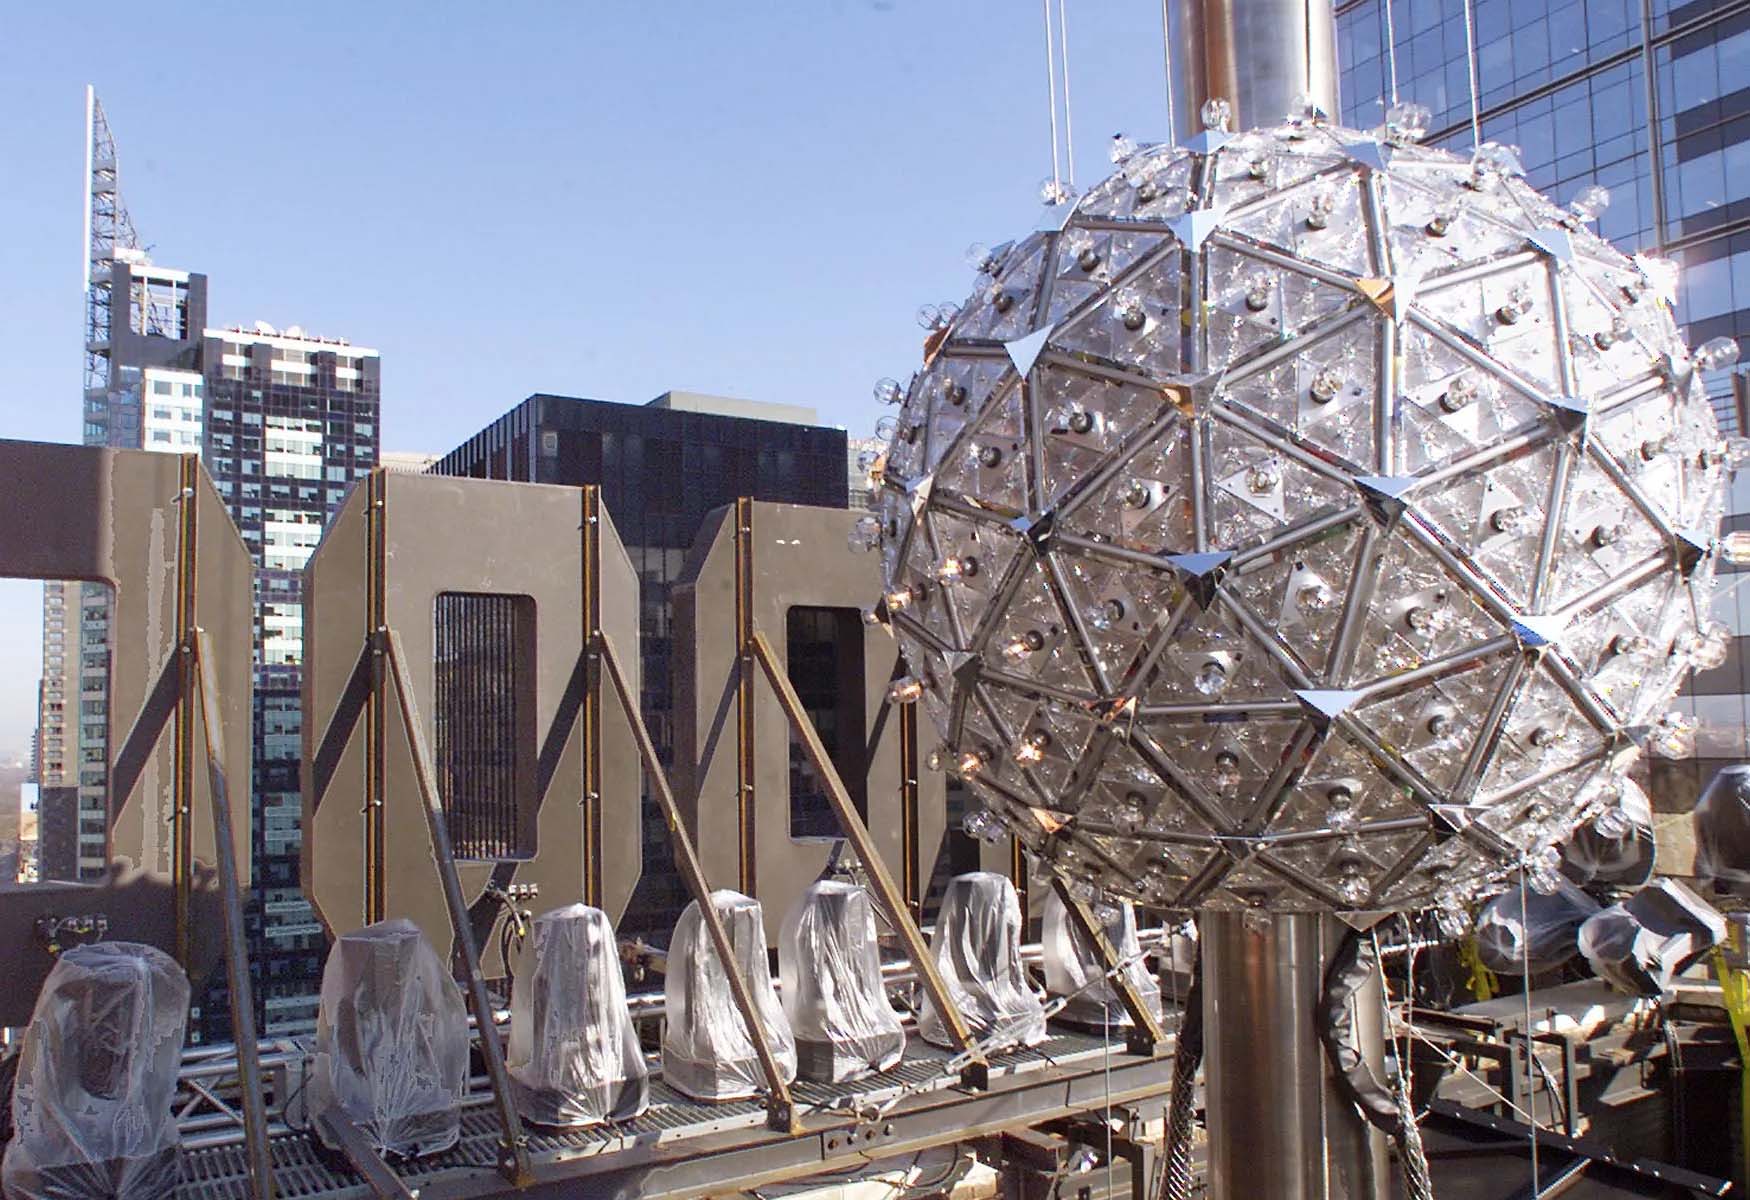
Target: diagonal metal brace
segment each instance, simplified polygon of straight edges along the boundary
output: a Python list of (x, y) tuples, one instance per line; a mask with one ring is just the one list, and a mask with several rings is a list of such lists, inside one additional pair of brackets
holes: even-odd
[(951, 996), (937, 964), (901, 893), (860, 817), (843, 782), (764, 633), (756, 629), (750, 634), (751, 649), (818, 775), (825, 781), (827, 793), (842, 829), (867, 872), (873, 891), (899, 935), (927, 996), (959, 1052), (968, 1062), (962, 1078), (968, 1086), (988, 1087), (988, 1063)]
[(493, 1011), (482, 974), (478, 948), (462, 891), (436, 779), (436, 772), (406, 671), (404, 654), (398, 633), (385, 625), (378, 633), (388, 663), (403, 725), (412, 753), (415, 778), (421, 795), (433, 851), (455, 939), (463, 957), (468, 997), (476, 1019), (480, 1044), (501, 1128), (498, 1169), (515, 1187), (524, 1187), (533, 1181), (526, 1134), (512, 1100), (503, 1049), (493, 1018)]
[(713, 946), (725, 970), (732, 997), (748, 1033), (766, 1081), (768, 1127), (795, 1135), (802, 1130), (791, 1095), (767, 1039), (748, 984), (737, 964), (726, 929), (714, 905), (709, 884), (640, 711), (638, 698), (630, 693), (621, 663), (610, 637), (597, 630), (593, 642), (634, 735), (650, 786), (661, 808), (680, 871), (699, 908)]
[(1132, 1024), (1127, 1036), (1126, 1046), (1129, 1053), (1153, 1056), (1163, 1052), (1166, 1045), (1166, 1036), (1156, 1015), (1137, 990), (1124, 969), (1120, 969), (1123, 959), (1106, 934), (1104, 927), (1085, 902), (1071, 894), (1064, 880), (1053, 872), (1051, 885), (1062, 902), (1074, 929), (1095, 951), (1108, 980), (1118, 995)]
[(231, 819), (228, 782), (223, 759), (219, 697), (210, 635), (198, 627), (192, 631), (197, 687), (204, 735), (217, 866), (222, 896), (226, 970), (237, 1059), (247, 1157), (253, 1200), (272, 1200), (275, 1194), (262, 1085), (252, 986)]
[(332, 1107), (314, 1117), (315, 1122), (342, 1153), (357, 1172), (376, 1200), (416, 1200), (418, 1193), (412, 1192), (377, 1152), (361, 1129), (337, 1107)]

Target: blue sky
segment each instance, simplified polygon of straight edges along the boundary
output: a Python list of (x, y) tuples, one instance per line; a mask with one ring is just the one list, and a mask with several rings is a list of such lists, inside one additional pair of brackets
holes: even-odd
[[(1050, 162), (1041, 7), (1030, 0), (795, 0), (752, 4), (614, 3), (470, 5), (306, 2), (282, 7), (87, 3), (21, 9), (0, 41), (0, 281), (6, 387), (0, 390), (0, 437), (78, 440), (83, 86), (95, 83), (119, 142), (124, 197), (157, 262), (208, 273), (213, 324), (266, 320), (379, 348), (384, 356), (384, 448), (443, 451), (537, 389), (638, 403), (672, 387), (816, 406), (824, 421), (864, 433), (874, 421), (873, 381), (909, 371), (919, 355), (918, 304), (962, 298), (972, 281), (962, 253), (970, 241), (998, 242), (1029, 228)], [(1077, 182), (1103, 176), (1112, 133), (1155, 141), (1167, 135), (1156, 0), (1067, 0)], [(23, 744), (34, 681), (34, 599), (14, 583), (0, 586), (0, 754)]]

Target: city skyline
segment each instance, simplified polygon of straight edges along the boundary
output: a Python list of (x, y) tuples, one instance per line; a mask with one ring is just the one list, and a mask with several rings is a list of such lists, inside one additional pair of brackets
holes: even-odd
[[(163, 63), (232, 61), (240, 28), (233, 20), (165, 23), (127, 12), (110, 17), (111, 37), (134, 51), (94, 69), (71, 14), (45, 13), (0, 49), (0, 92), (11, 110), (40, 114), (0, 133), (15, 185), (0, 200), (0, 266), (13, 286), (0, 302), (14, 361), (0, 420), (5, 437), (77, 442), (81, 142), (84, 86), (94, 83), (116, 126), (123, 190), (154, 258), (224, 279), (212, 324), (294, 323), (371, 344), (392, 364), (384, 389), (383, 446), (441, 454), (526, 395), (548, 391), (640, 404), (666, 391), (686, 389), (817, 408), (823, 422), (866, 435), (879, 412), (869, 392), (876, 379), (908, 370), (922, 338), (913, 310), (964, 294), (973, 279), (962, 252), (1029, 218), (1050, 165), (1040, 25), (988, 2), (947, 14), (898, 1), (726, 14), (707, 9), (580, 16), (555, 9), (514, 29), (487, 15), (463, 14), (439, 26), (409, 6), (358, 14), (321, 4), (300, 11), (321, 36), (256, 39), (248, 70), (204, 72), (198, 88)], [(1089, 180), (1109, 171), (1105, 144), (1117, 129), (1153, 140), (1167, 135), (1157, 10), (1071, 12), (1077, 166)], [(36, 676), (25, 659), (41, 609), (26, 585), (0, 583), (0, 678)], [(29, 718), (0, 697), (0, 749), (28, 749)], [(782, 87), (764, 69), (784, 62)]]

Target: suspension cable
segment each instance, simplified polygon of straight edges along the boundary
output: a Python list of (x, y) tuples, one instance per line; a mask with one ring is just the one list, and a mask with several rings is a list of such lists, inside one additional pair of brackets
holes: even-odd
[(1073, 123), (1070, 90), (1070, 66), (1065, 8), (1066, 0), (1057, 0), (1058, 16), (1058, 52), (1061, 62), (1062, 92), (1065, 140), (1065, 180), (1073, 190), (1074, 184)]
[(1056, 58), (1051, 13), (1051, 0), (1043, 0), (1045, 41), (1046, 47), (1051, 147), (1052, 179), (1055, 191), (1062, 181), (1058, 149)]
[(1480, 144), (1479, 86), (1476, 56), (1474, 18), (1472, 0), (1463, 0), (1463, 9), (1466, 39), (1470, 107), (1473, 138), (1473, 149)]
[(1169, 0), (1161, 0), (1161, 21), (1164, 77), (1165, 81), (1168, 135), (1167, 140), (1170, 144), (1176, 138), (1176, 127), (1174, 105), (1173, 72), (1169, 14)]
[[(1530, 1113), (1528, 1138), (1530, 1149), (1531, 1181), (1530, 1193), (1533, 1200), (1538, 1200), (1542, 1195), (1536, 1113), (1537, 1078), (1533, 1064), (1537, 1058), (1533, 1034), (1531, 995), (1531, 965), (1529, 942), (1525, 950), (1525, 959), (1521, 973), (1526, 1065), (1526, 1105)], [(1519, 873), (1519, 894), (1521, 927), (1529, 939), (1530, 924), (1528, 918), (1527, 879), (1529, 871), (1523, 866)], [(1467, 15), (1470, 1), (1466, 0)]]
[(1393, 14), (1393, 0), (1384, 0), (1385, 8), (1385, 31), (1390, 91), (1390, 101), (1394, 106), (1398, 101), (1399, 97), (1397, 64), (1395, 52), (1395, 26)]

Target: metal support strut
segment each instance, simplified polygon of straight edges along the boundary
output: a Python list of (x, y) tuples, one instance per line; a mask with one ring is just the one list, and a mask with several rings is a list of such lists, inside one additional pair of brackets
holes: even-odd
[(433, 851), (455, 939), (463, 958), (468, 998), (478, 1026), (479, 1040), (501, 1127), (499, 1169), (515, 1186), (524, 1186), (533, 1180), (526, 1135), (512, 1100), (503, 1049), (493, 1018), (493, 1011), (482, 973), (478, 948), (462, 891), (436, 780), (436, 773), (405, 667), (405, 660), (398, 633), (385, 625), (377, 631), (399, 706), (399, 711), (412, 753), (415, 778), (422, 798)]
[(752, 630), (749, 645), (815, 770), (826, 785), (826, 791), (842, 829), (867, 872), (872, 889), (901, 938), (927, 996), (960, 1053), (969, 1061), (962, 1078), (969, 1086), (988, 1087), (988, 1061), (972, 1037), (964, 1019), (953, 1002), (934, 957), (905, 902), (905, 898), (885, 865), (845, 786), (763, 631)]
[(1104, 927), (1086, 903), (1073, 895), (1062, 878), (1053, 872), (1052, 885), (1078, 934), (1095, 950), (1107, 979), (1117, 994), (1131, 1022), (1127, 1037), (1127, 1050), (1132, 1053), (1152, 1055), (1164, 1052), (1166, 1036), (1157, 1016), (1134, 986), (1127, 970), (1121, 969), (1122, 957), (1106, 934)]
[(747, 1030), (767, 1084), (767, 1114), (769, 1128), (792, 1134), (802, 1132), (788, 1085), (783, 1078), (754, 1004), (751, 990), (736, 961), (728, 933), (713, 902), (710, 887), (692, 839), (685, 828), (666, 773), (661, 764), (640, 711), (638, 698), (630, 693), (619, 657), (609, 636), (597, 630), (593, 643), (634, 734), (649, 783), (663, 814), (680, 871), (699, 908), (713, 946), (725, 970), (733, 1000)]

